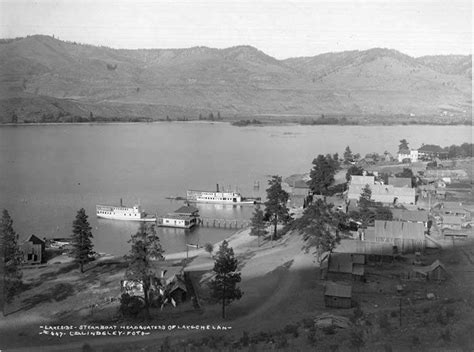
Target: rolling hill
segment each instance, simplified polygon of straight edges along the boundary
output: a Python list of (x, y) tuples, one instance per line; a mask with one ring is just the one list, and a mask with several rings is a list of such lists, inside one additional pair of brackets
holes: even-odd
[(321, 54), (316, 56), (278, 60), (251, 46), (240, 46), (224, 49), (209, 48), (129, 50), (107, 48), (61, 41), (47, 36), (32, 36), (24, 38), (0, 41), (0, 120), (9, 123), (14, 116), (20, 121), (68, 121), (72, 116), (114, 118), (124, 119), (142, 117), (157, 119), (185, 117), (191, 119), (219, 111), (224, 118), (252, 117), (263, 116), (269, 119), (297, 119), (310, 116), (344, 116), (362, 121), (370, 116), (394, 122), (392, 117), (446, 123), (462, 123), (471, 119), (471, 56), (431, 56), (414, 58), (394, 50), (376, 48), (368, 50)]

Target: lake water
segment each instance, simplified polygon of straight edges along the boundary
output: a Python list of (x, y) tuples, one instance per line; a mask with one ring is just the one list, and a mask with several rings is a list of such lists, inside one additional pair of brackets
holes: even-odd
[[(77, 210), (84, 206), (93, 230), (95, 249), (102, 252), (124, 255), (129, 249), (128, 240), (139, 226), (135, 223), (96, 219), (95, 204), (118, 204), (121, 197), (128, 206), (139, 202), (150, 213), (165, 214), (179, 208), (183, 203), (166, 199), (170, 196), (184, 196), (187, 189), (214, 190), (217, 184), (226, 188), (237, 189), (245, 196), (264, 196), (269, 175), (277, 174), (285, 177), (295, 173), (304, 173), (310, 171), (312, 159), (319, 154), (336, 153), (342, 154), (348, 144), (354, 152), (364, 155), (370, 152), (382, 153), (386, 150), (395, 155), (400, 139), (405, 138), (414, 149), (424, 144), (449, 145), (472, 141), (472, 127), (464, 126), (311, 126), (287, 125), (238, 128), (225, 123), (172, 123), (15, 126), (0, 126), (0, 207), (8, 209), (14, 221), (14, 227), (23, 239), (33, 233), (41, 237), (69, 237)], [(186, 243), (214, 243), (230, 235), (231, 230), (200, 228), (190, 231), (178, 229), (160, 228), (158, 234), (167, 253), (186, 250)], [(201, 216), (223, 218), (249, 218), (254, 207), (232, 207), (199, 205)], [(254, 181), (259, 181), (260, 189), (254, 190)]]

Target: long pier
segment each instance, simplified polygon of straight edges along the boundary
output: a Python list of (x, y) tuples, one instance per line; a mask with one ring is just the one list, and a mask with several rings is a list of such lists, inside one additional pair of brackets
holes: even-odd
[(240, 219), (233, 219), (213, 218), (202, 217), (198, 219), (198, 223), (200, 226), (207, 227), (237, 229), (246, 227), (250, 225), (250, 220)]

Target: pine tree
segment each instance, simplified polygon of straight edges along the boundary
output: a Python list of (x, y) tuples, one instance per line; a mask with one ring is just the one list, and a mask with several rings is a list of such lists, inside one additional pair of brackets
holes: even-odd
[(71, 255), (78, 264), (79, 262), (81, 273), (85, 272), (84, 271), (83, 265), (91, 260), (94, 253), (93, 248), (91, 227), (88, 221), (88, 217), (85, 212), (85, 208), (81, 208), (77, 213), (76, 218), (73, 223), (72, 246)]
[(318, 155), (318, 157), (313, 160), (313, 168), (310, 172), (310, 177), (311, 179), (309, 185), (311, 190), (315, 194), (327, 195), (329, 186), (334, 182), (334, 178), (336, 171), (338, 167), (338, 162), (335, 162), (333, 158), (329, 155), (326, 156), (322, 155)]
[(363, 175), (364, 169), (358, 166), (354, 165), (353, 165), (349, 167), (346, 173), (346, 181), (349, 182), (351, 181), (351, 176), (354, 175)]
[(253, 216), (251, 220), (251, 228), (250, 235), (255, 236), (257, 236), (258, 240), (258, 246), (260, 246), (260, 237), (266, 234), (266, 228), (264, 220), (264, 214), (263, 210), (261, 210), (259, 206), (257, 206), (254, 212)]
[(267, 201), (264, 203), (266, 216), (270, 218), (274, 226), (274, 230), (272, 234), (272, 241), (276, 237), (277, 231), (277, 225), (279, 221), (288, 222), (290, 219), (289, 210), (286, 206), (287, 202), (289, 198), (289, 194), (282, 188), (282, 177), (275, 175), (268, 181), (269, 187), (266, 191), (267, 193)]
[(233, 248), (229, 247), (227, 241), (223, 241), (216, 256), (214, 267), (215, 277), (209, 284), (211, 291), (211, 295), (214, 299), (222, 302), (222, 317), (225, 318), (225, 309), (232, 301), (240, 299), (243, 293), (237, 285), (241, 280), (241, 275), (239, 271), (237, 273), (238, 261), (234, 256)]
[(372, 191), (370, 187), (370, 185), (366, 184), (362, 190), (359, 200), (359, 206), (362, 208), (368, 208), (372, 202), (371, 198), (372, 196)]
[(138, 231), (128, 242), (132, 244), (130, 252), (126, 257), (128, 264), (125, 276), (129, 280), (141, 283), (143, 288), (144, 295), (145, 309), (148, 316), (150, 303), (149, 300), (149, 292), (151, 287), (152, 281), (155, 276), (155, 271), (153, 267), (153, 261), (163, 261), (164, 259), (163, 253), (164, 253), (158, 236), (156, 235), (155, 226), (142, 222)]
[(341, 225), (346, 223), (346, 217), (344, 213), (333, 211), (333, 204), (328, 204), (318, 198), (314, 203), (307, 207), (301, 217), (294, 222), (293, 226), (294, 228), (303, 232), (304, 238), (306, 242), (306, 248), (316, 248), (319, 259), (321, 254), (328, 251), (331, 253), (340, 241)]
[(346, 146), (343, 156), (344, 160), (344, 164), (348, 164), (353, 161), (353, 154), (349, 146)]
[(406, 150), (409, 148), (409, 145), (406, 139), (402, 139), (401, 141), (400, 139), (399, 150), (399, 151)]
[(2, 244), (3, 255), (4, 273), (4, 289), (3, 296), (6, 302), (10, 303), (15, 295), (17, 294), (21, 287), (22, 281), (21, 283), (22, 274), (21, 270), (22, 256), (18, 243), (19, 237), (13, 229), (13, 222), (7, 210), (4, 209), (2, 215), (0, 226), (0, 233)]

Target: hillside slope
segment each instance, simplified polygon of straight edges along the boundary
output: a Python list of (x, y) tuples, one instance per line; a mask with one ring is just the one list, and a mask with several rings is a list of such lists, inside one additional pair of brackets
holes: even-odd
[(140, 117), (163, 119), (168, 115), (174, 118), (186, 117), (192, 119), (201, 114), (220, 111), (224, 117), (257, 116), (292, 117), (330, 115), (364, 116), (373, 115), (432, 116), (447, 122), (460, 122), (471, 117), (471, 98), (470, 57), (456, 57), (461, 66), (444, 57), (427, 57), (415, 59), (394, 50), (378, 49), (323, 54), (314, 57), (277, 60), (250, 46), (241, 46), (224, 49), (201, 47), (181, 49), (119, 50), (60, 41), (48, 36), (33, 36), (0, 42), (0, 120), (8, 123), (14, 115), (21, 121), (61, 121), (66, 116)]

